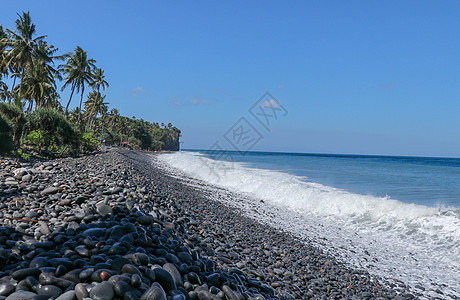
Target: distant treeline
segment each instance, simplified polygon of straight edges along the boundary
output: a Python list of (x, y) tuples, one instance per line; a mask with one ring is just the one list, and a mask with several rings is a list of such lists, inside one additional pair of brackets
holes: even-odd
[[(88, 56), (86, 51), (77, 46), (73, 52), (57, 55), (58, 48), (48, 43), (45, 35), (36, 36), (35, 24), (31, 20), (29, 12), (22, 12), (16, 21), (14, 30), (4, 29), (0, 23), (0, 152), (14, 151), (23, 157), (28, 150), (53, 155), (74, 155), (84, 151), (96, 150), (102, 140), (109, 145), (128, 145), (133, 148), (155, 150), (179, 150), (180, 130), (170, 124), (167, 125), (149, 122), (139, 119), (121, 116), (118, 109), (114, 108), (109, 111), (106, 95), (102, 94), (109, 86), (102, 69), (96, 66), (96, 61)], [(60, 92), (68, 87), (71, 97), (62, 106)], [(79, 107), (69, 110), (70, 104), (74, 96), (79, 97)]]

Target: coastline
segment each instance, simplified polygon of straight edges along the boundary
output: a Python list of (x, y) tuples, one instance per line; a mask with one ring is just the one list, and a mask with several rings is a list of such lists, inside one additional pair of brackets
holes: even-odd
[(0, 299), (34, 299), (44, 295), (59, 299), (70, 299), (90, 297), (94, 299), (138, 299), (150, 294), (163, 299), (225, 299), (411, 299), (415, 297), (405, 285), (389, 283), (371, 276), (367, 272), (347, 267), (316, 247), (287, 233), (246, 216), (239, 210), (215, 200), (221, 194), (191, 186), (183, 179), (167, 172), (153, 161), (157, 154), (137, 151), (111, 149), (95, 155), (43, 162), (3, 165), (0, 180), (2, 206), (1, 217), (1, 240)]
[[(324, 252), (307, 238), (300, 239), (289, 232), (276, 228), (276, 224), (269, 225), (261, 219), (257, 219), (257, 212), (252, 217), (230, 202), (239, 202), (234, 197), (243, 197), (226, 190), (214, 187), (206, 188), (206, 184), (167, 170), (155, 159), (156, 155), (143, 156), (133, 152), (125, 152), (124, 155), (130, 159), (135, 167), (152, 179), (161, 190), (167, 190), (169, 195), (176, 201), (194, 212), (195, 219), (202, 221), (206, 225), (200, 227), (202, 239), (212, 238), (215, 251), (210, 258), (220, 262), (224, 269), (241, 268), (246, 275), (265, 281), (274, 287), (278, 295), (283, 296), (288, 299), (292, 296), (302, 299), (323, 297), (332, 298), (351, 298), (356, 297), (360, 299), (373, 298), (410, 299), (422, 295), (409, 291), (408, 287), (397, 280), (390, 282), (378, 277), (369, 275), (365, 270), (349, 267), (338, 261), (335, 256)], [(224, 238), (219, 238), (219, 234), (225, 236), (232, 236), (234, 241), (248, 253), (236, 256), (232, 253), (227, 252), (220, 246), (228, 241)], [(256, 263), (251, 262), (254, 257), (258, 257)]]

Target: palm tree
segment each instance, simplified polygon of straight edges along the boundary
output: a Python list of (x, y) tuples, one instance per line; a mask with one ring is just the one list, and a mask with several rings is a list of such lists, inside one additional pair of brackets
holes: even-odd
[(24, 89), (19, 93), (24, 96), (22, 97), (30, 102), (27, 111), (31, 112), (33, 105), (35, 99), (36, 107), (50, 106), (51, 98), (55, 92), (55, 85), (54, 78), (47, 71), (47, 69), (40, 66), (41, 62), (37, 61), (34, 68), (27, 72), (24, 78), (22, 88)]
[(7, 34), (5, 33), (1, 24), (0, 25), (0, 79), (1, 79), (3, 75), (7, 75), (7, 70), (8, 70), (4, 65), (4, 60), (6, 53)]
[(101, 92), (100, 91), (101, 86), (104, 92), (108, 86), (109, 88), (109, 85), (107, 81), (105, 81), (104, 71), (100, 68), (96, 68), (93, 74), (93, 79), (89, 84), (90, 87), (96, 88), (97, 92)]
[(88, 100), (85, 103), (85, 108), (87, 115), (87, 127), (91, 128), (91, 126), (94, 120), (97, 116), (99, 114), (103, 114), (106, 109), (106, 104), (107, 106), (108, 102), (104, 102), (104, 100), (106, 96), (105, 95), (101, 95), (101, 93), (96, 91), (91, 91), (88, 96)]
[(79, 107), (75, 107), (75, 108), (69, 111), (69, 121), (73, 123), (76, 123), (81, 113), (81, 111)]
[(8, 86), (2, 81), (0, 81), (0, 100), (3, 101), (4, 101), (9, 98)]
[[(63, 55), (67, 62), (64, 64), (59, 66), (59, 68), (63, 74), (67, 74), (64, 84), (61, 90), (64, 90), (70, 83), (71, 87), (71, 94), (68, 102), (66, 106), (65, 113), (67, 115), (68, 110), (74, 91), (81, 92), (81, 96), (79, 108), (81, 109), (84, 91), (85, 87), (92, 79), (92, 71), (95, 67), (95, 60), (88, 58), (86, 51), (81, 48), (82, 47), (77, 46), (74, 53), (70, 53)], [(78, 119), (78, 126), (80, 123), (80, 116)]]
[(115, 108), (113, 108), (110, 112), (110, 130), (113, 131), (114, 126), (118, 119), (119, 115), (119, 110)]
[[(29, 69), (33, 70), (34, 66), (33, 60), (39, 58), (47, 62), (53, 61), (52, 59), (38, 49), (37, 45), (39, 41), (41, 41), (47, 36), (41, 36), (34, 38), (35, 32), (35, 24), (31, 23), (30, 13), (23, 12), (22, 16), (18, 14), (19, 17), (16, 21), (16, 32), (9, 29), (6, 30), (11, 37), (2, 39), (4, 43), (9, 49), (7, 50), (2, 63), (3, 68), (10, 68), (20, 73), (21, 78), (19, 92), (21, 92), (24, 79), (26, 73)], [(12, 91), (14, 88), (14, 82), (13, 84)]]

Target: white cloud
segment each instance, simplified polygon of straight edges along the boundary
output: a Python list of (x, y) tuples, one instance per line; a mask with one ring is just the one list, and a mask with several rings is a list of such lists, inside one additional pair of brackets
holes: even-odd
[(150, 95), (151, 93), (152, 92), (145, 89), (141, 86), (140, 85), (134, 88), (130, 91), (130, 96), (133, 98), (138, 98), (142, 96)]
[(274, 99), (267, 99), (267, 100), (260, 102), (259, 105), (260, 106), (264, 108), (277, 108), (281, 107), (281, 103), (278, 101)]

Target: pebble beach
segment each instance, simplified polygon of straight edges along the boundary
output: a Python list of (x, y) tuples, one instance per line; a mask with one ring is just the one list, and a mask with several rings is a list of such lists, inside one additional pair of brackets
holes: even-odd
[(216, 198), (219, 194), (207, 194), (161, 168), (155, 157), (160, 154), (139, 151), (111, 149), (92, 155), (48, 161), (21, 162), (5, 157), (0, 159), (0, 299), (218, 299), (222, 300), (257, 299), (414, 299), (419, 297), (404, 285), (371, 276), (365, 271), (351, 268), (303, 240), (246, 216), (237, 209), (226, 206)]

